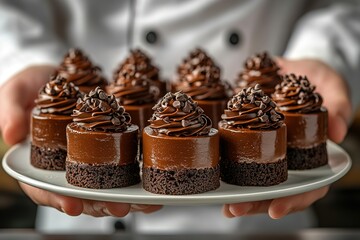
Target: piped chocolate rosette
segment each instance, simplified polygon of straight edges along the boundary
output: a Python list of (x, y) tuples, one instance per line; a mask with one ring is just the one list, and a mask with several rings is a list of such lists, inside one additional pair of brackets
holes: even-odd
[(277, 104), (277, 106), (280, 111), (291, 112), (305, 113), (318, 112), (322, 105), (323, 100), (321, 96), (315, 92), (315, 86), (310, 84), (310, 83), (306, 76), (296, 76), (294, 73), (289, 75), (285, 75), (282, 82), (276, 86), (276, 89), (272, 97)]
[(197, 102), (194, 102), (191, 97), (181, 92), (171, 93), (169, 92), (153, 107), (154, 113), (151, 119), (149, 120), (151, 128), (161, 134), (172, 136), (200, 136), (209, 134), (210, 130), (212, 126), (212, 123), (209, 117), (205, 115), (203, 110), (197, 105)]
[(191, 52), (189, 57), (185, 59), (183, 63), (179, 66), (178, 70), (179, 76), (178, 82), (174, 85), (175, 91), (182, 91), (196, 100), (202, 100), (225, 99), (228, 97), (228, 92), (230, 88), (226, 83), (220, 80), (220, 69), (208, 55), (204, 51), (200, 49), (196, 49), (195, 51)]
[(239, 78), (236, 82), (237, 87), (236, 87), (235, 91), (238, 92), (247, 87), (253, 87), (257, 84), (260, 84), (261, 88), (263, 89), (264, 93), (269, 95), (275, 91), (275, 86), (281, 82), (281, 77), (278, 73), (279, 69), (280, 69), (275, 62), (269, 55), (267, 52), (263, 52), (250, 57), (245, 61), (244, 66), (244, 70), (239, 74)]
[(128, 65), (127, 67), (122, 69), (122, 71), (117, 74), (117, 79), (107, 87), (107, 92), (114, 95), (119, 101), (123, 105), (139, 105), (149, 103), (155, 103), (158, 97), (159, 93), (159, 88), (145, 75), (138, 73), (132, 66)]
[(159, 80), (159, 69), (152, 65), (151, 59), (146, 55), (141, 50), (137, 49), (131, 51), (131, 53), (127, 59), (122, 63), (114, 73), (114, 81), (108, 88), (108, 92), (114, 95), (120, 100), (121, 104), (128, 105), (137, 105), (147, 103), (156, 102), (159, 95), (159, 88), (154, 82)]
[(212, 59), (207, 55), (205, 51), (200, 48), (197, 48), (191, 52), (190, 53), (188, 57), (184, 59), (182, 64), (178, 66), (177, 73), (178, 71), (179, 76), (183, 76), (188, 74), (192, 72), (197, 66), (216, 66), (216, 65)]
[(81, 93), (77, 87), (73, 83), (69, 82), (64, 78), (59, 75), (53, 75), (48, 83), (46, 83), (40, 91), (38, 97), (35, 101), (36, 107), (41, 113), (49, 114), (66, 115), (71, 115), (72, 112), (76, 105), (76, 102), (79, 97), (81, 97)]
[(68, 53), (64, 57), (63, 61), (58, 69), (58, 73), (66, 78), (68, 82), (73, 82), (77, 86), (79, 86), (80, 90), (87, 93), (94, 89), (98, 86), (103, 87), (106, 85), (106, 81), (101, 72), (101, 68), (97, 66), (94, 66), (88, 57), (84, 55), (82, 51), (78, 49), (70, 49)]
[(126, 69), (125, 71), (127, 72), (131, 71), (135, 73), (137, 73), (141, 75), (145, 75), (147, 79), (149, 79), (153, 81), (158, 81), (159, 79), (159, 69), (152, 64), (152, 60), (142, 51), (140, 49), (130, 50), (130, 55), (127, 57), (123, 63), (121, 63), (117, 70), (114, 73), (113, 79), (118, 79), (118, 74), (122, 72)]
[(253, 87), (245, 88), (238, 93), (230, 100), (228, 102), (227, 108), (221, 118), (227, 122), (227, 127), (234, 128), (263, 129), (275, 129), (279, 127), (283, 124), (284, 116), (280, 113), (275, 110), (276, 105), (272, 99), (262, 91), (260, 85), (258, 84)]
[(95, 88), (97, 89), (91, 91), (88, 95), (78, 99), (75, 110), (73, 112), (73, 121), (83, 128), (89, 131), (118, 132), (126, 131), (131, 124), (131, 117), (119, 103), (116, 99), (114, 95), (107, 95), (106, 92), (99, 87)]

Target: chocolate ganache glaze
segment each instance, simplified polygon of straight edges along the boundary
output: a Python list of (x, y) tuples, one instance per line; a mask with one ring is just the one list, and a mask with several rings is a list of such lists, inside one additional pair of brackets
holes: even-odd
[(228, 109), (225, 110), (223, 116), (222, 114), (222, 119), (226, 121), (227, 128), (237, 128), (260, 129), (274, 129), (279, 127), (283, 124), (284, 116), (280, 113), (275, 110), (276, 105), (271, 99), (271, 98), (262, 91), (259, 84), (256, 84), (255, 87), (250, 87), (243, 89), (229, 100), (227, 105)]
[(78, 88), (72, 83), (68, 83), (67, 80), (59, 75), (55, 75), (51, 77), (51, 80), (39, 91), (38, 97), (35, 101), (37, 109), (42, 113), (48, 114), (67, 115), (71, 115), (72, 112), (76, 105), (76, 102), (79, 97), (81, 97), (81, 94)]
[(182, 91), (196, 100), (206, 100), (221, 99), (225, 99), (229, 96), (230, 87), (227, 83), (220, 80), (220, 69), (208, 55), (204, 51), (200, 49), (196, 49), (195, 51), (191, 52), (189, 57), (184, 60), (182, 64), (178, 67), (178, 71), (179, 77), (178, 81), (173, 88), (178, 91)]
[(265, 94), (270, 94), (274, 92), (275, 86), (281, 82), (281, 78), (279, 74), (278, 75), (279, 68), (277, 65), (268, 54), (267, 52), (263, 52), (250, 57), (245, 61), (244, 67), (245, 69), (239, 74), (239, 78), (237, 81), (237, 87), (236, 92), (237, 92), (246, 87), (252, 86), (253, 87), (259, 83)]
[(106, 85), (106, 79), (102, 76), (101, 72), (101, 68), (97, 66), (94, 66), (88, 57), (84, 55), (82, 51), (78, 49), (70, 49), (68, 53), (64, 57), (63, 61), (60, 66), (58, 70), (59, 74), (65, 77), (68, 82), (73, 82), (77, 86), (79, 86), (80, 90), (87, 93), (94, 89), (98, 86), (102, 87)]
[(159, 134), (162, 134), (172, 136), (195, 136), (208, 135), (212, 126), (212, 123), (209, 117), (204, 114), (202, 109), (191, 98), (182, 92), (170, 93), (169, 91), (163, 98), (159, 100), (157, 104), (153, 107), (154, 113), (152, 117), (149, 121), (150, 123), (150, 127)]
[(309, 113), (313, 112), (317, 112), (320, 110), (323, 101), (321, 96), (317, 93), (314, 92), (315, 86), (311, 85), (306, 76), (297, 76), (293, 74), (285, 75), (282, 82), (276, 86), (276, 90), (272, 96), (272, 97), (277, 104), (278, 109), (285, 112)]
[(83, 128), (89, 131), (119, 132), (125, 131), (131, 124), (131, 117), (119, 103), (116, 99), (114, 95), (109, 96), (99, 87), (95, 88), (97, 89), (91, 91), (87, 96), (86, 94), (83, 98), (79, 98), (76, 105), (76, 108), (73, 112), (73, 121)]

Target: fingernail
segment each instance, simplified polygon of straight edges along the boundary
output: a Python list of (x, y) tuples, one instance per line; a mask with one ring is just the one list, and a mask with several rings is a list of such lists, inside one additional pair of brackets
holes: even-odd
[(111, 213), (110, 212), (107, 208), (103, 208), (102, 211), (105, 215), (111, 216), (115, 216)]
[(104, 215), (113, 216), (107, 208), (103, 202), (97, 202), (93, 204), (93, 209), (97, 212), (103, 213)]
[(249, 213), (253, 206), (251, 205), (253, 204), (240, 204), (242, 205), (237, 206), (239, 205), (230, 205), (229, 210), (231, 214), (238, 217), (238, 216), (242, 216), (247, 214), (248, 213)]
[(147, 207), (148, 206), (144, 205), (133, 204), (132, 206), (131, 204), (131, 209), (136, 211), (140, 211), (146, 209)]

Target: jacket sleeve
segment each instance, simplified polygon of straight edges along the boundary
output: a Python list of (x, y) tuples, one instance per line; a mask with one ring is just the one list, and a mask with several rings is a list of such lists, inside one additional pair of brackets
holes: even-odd
[(286, 50), (284, 56), (291, 59), (312, 58), (321, 60), (332, 67), (346, 79), (352, 91), (351, 98), (355, 110), (359, 102), (360, 96), (357, 92), (360, 88), (360, 4), (337, 4), (314, 12), (310, 12), (301, 19), (297, 25)]
[(47, 4), (41, 5), (35, 1), (7, 1), (5, 0), (0, 2), (0, 85), (13, 75), (31, 65), (44, 64), (57, 64), (59, 57), (63, 52), (63, 48), (56, 36), (52, 17)]

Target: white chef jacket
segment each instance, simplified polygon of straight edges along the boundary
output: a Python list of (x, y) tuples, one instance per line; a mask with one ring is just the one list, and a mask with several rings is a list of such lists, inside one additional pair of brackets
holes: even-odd
[[(154, 64), (160, 67), (162, 78), (172, 80), (177, 66), (196, 46), (205, 49), (221, 68), (223, 79), (232, 83), (242, 69), (245, 58), (257, 52), (267, 51), (273, 55), (283, 55), (292, 59), (313, 58), (322, 60), (334, 68), (346, 78), (353, 89), (359, 89), (360, 84), (356, 78), (360, 70), (360, 8), (359, 1), (261, 0), (194, 0), (105, 0), (101, 1), (93, 0), (0, 0), (0, 82), (3, 82), (17, 72), (33, 64), (58, 64), (69, 47), (80, 47), (90, 57), (93, 62), (102, 67), (104, 73), (109, 79), (117, 65), (125, 58), (131, 48), (141, 48), (153, 58)], [(219, 206), (169, 207), (151, 215), (133, 214), (123, 219), (128, 229), (143, 232), (185, 231), (190, 232), (215, 232), (248, 231), (292, 229), (307, 227), (313, 224), (306, 212), (291, 215), (281, 220), (273, 221), (263, 215), (236, 219), (227, 219), (222, 216)], [(112, 231), (115, 219), (110, 217), (94, 218), (88, 216), (70, 217), (53, 209), (40, 207), (38, 228), (45, 231)], [(360, 94), (353, 94), (353, 103), (358, 102)]]

